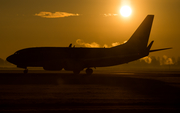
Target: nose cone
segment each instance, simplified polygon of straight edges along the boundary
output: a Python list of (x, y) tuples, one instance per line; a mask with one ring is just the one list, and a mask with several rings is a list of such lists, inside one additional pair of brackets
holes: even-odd
[(14, 64), (15, 60), (14, 55), (11, 55), (9, 56), (5, 59), (9, 62)]

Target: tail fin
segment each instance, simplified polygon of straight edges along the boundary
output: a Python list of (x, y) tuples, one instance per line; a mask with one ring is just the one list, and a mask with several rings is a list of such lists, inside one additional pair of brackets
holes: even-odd
[(150, 34), (153, 21), (154, 17), (154, 15), (148, 15), (137, 29), (131, 37), (126, 43), (128, 45), (133, 45), (133, 49), (135, 49), (135, 51), (140, 51), (138, 52), (144, 51), (147, 47), (148, 42)]

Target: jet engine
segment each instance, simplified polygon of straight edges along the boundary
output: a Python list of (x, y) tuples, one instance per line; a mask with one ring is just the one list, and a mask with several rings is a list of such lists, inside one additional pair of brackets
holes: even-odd
[(50, 65), (48, 66), (43, 66), (43, 69), (49, 71), (59, 71), (63, 69), (63, 67), (61, 66), (54, 66)]

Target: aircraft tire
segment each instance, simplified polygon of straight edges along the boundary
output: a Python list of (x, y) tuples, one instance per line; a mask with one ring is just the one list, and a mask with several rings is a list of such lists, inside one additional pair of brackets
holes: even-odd
[(93, 69), (86, 69), (86, 73), (87, 75), (91, 75), (93, 73)]

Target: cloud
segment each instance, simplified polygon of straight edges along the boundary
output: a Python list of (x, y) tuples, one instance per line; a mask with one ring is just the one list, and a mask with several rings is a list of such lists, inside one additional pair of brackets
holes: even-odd
[(87, 43), (80, 39), (77, 39), (76, 42), (78, 45), (82, 45), (86, 47), (100, 47), (100, 45), (95, 42), (89, 43)]
[(108, 48), (120, 45), (120, 43), (119, 42), (115, 42), (110, 45), (112, 46), (108, 46), (107, 44), (102, 45), (104, 46), (99, 46), (101, 45), (95, 42), (89, 43), (87, 43), (80, 39), (77, 39), (76, 42), (79, 46), (80, 45), (87, 47), (101, 47)]
[(143, 60), (147, 63), (150, 64), (152, 61), (152, 59), (148, 56), (142, 58), (139, 60)]
[(116, 43), (112, 43), (113, 48), (115, 46), (117, 46), (121, 44), (118, 42), (114, 42)]
[(56, 13), (48, 12), (41, 12), (37, 14), (36, 12), (35, 16), (38, 16), (46, 18), (59, 18), (73, 16), (79, 16), (79, 14), (76, 14), (64, 12), (54, 12)]
[(112, 14), (108, 13), (110, 14), (103, 14), (103, 16), (107, 17), (114, 16), (118, 16), (118, 14)]
[(125, 43), (128, 41), (124, 41), (123, 43), (116, 42), (112, 43), (112, 46), (110, 47), (114, 47)]
[(161, 60), (161, 65), (171, 65), (175, 63), (173, 61), (172, 58), (169, 58), (165, 55), (163, 55), (163, 58)]

